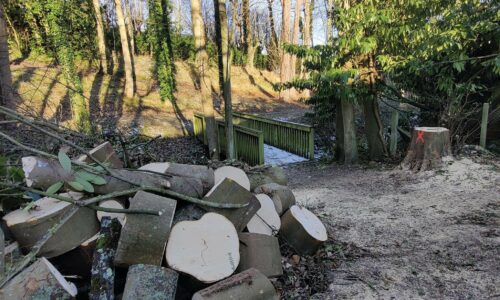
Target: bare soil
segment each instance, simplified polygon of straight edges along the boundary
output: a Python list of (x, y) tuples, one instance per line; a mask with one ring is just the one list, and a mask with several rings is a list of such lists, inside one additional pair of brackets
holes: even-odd
[(500, 165), (498, 160), (491, 159), (478, 163), (469, 158), (449, 162), (446, 167), (439, 171), (422, 172), (417, 174), (401, 170), (395, 166), (380, 165), (348, 167), (336, 165), (323, 165), (316, 163), (304, 163), (287, 167), (290, 185), (299, 202), (313, 209), (326, 222), (333, 245), (327, 245), (339, 260), (324, 271), (323, 277), (327, 282), (326, 291), (313, 295), (312, 299), (500, 299)]

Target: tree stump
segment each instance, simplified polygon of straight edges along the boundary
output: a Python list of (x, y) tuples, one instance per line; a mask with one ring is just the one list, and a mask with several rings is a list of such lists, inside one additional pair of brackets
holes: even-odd
[(91, 273), (91, 288), (89, 294), (89, 300), (110, 300), (114, 299), (114, 285), (115, 275), (113, 262), (115, 257), (116, 250), (120, 233), (121, 226), (119, 221), (115, 218), (111, 219), (108, 215), (101, 218), (101, 229), (97, 241), (96, 247), (94, 252)]
[(46, 258), (42, 257), (36, 261), (7, 283), (0, 291), (0, 299), (5, 300), (52, 299), (73, 299), (77, 294), (77, 289), (72, 283), (68, 282), (50, 262)]
[(209, 287), (195, 293), (192, 300), (212, 300), (227, 299), (250, 300), (278, 300), (279, 298), (273, 285), (269, 279), (264, 274), (253, 268), (234, 275)]
[(144, 209), (157, 210), (161, 212), (161, 216), (155, 216), (140, 214), (131, 214), (127, 216), (127, 221), (122, 230), (117, 249), (115, 259), (115, 264), (119, 266), (126, 266), (134, 264), (142, 264), (161, 265), (166, 243), (168, 239), (173, 219), (177, 201), (172, 199), (141, 191), (138, 191), (130, 202), (130, 209)]
[(293, 205), (296, 203), (295, 197), (291, 190), (288, 187), (280, 185), (276, 183), (269, 183), (260, 186), (254, 189), (254, 193), (259, 194), (265, 194), (269, 196), (272, 200), (278, 214), (281, 215)]
[(185, 221), (177, 223), (172, 229), (168, 242), (166, 250), (166, 255), (167, 264), (173, 269), (188, 274), (205, 283), (211, 283), (225, 278), (231, 275), (236, 269), (240, 261), (239, 248), (239, 242), (237, 232), (234, 226), (228, 219), (221, 215), (214, 213), (206, 213), (199, 221)]
[[(30, 248), (34, 246), (54, 225), (58, 224), (60, 220), (72, 206), (72, 204), (48, 197), (35, 201), (36, 208), (28, 211), (21, 209), (11, 212), (3, 218), (6, 222), (11, 232), (19, 243), (21, 247)], [(44, 245), (40, 251), (39, 256), (44, 256), (48, 258), (54, 257), (74, 249), (93, 236), (99, 231), (99, 225), (97, 220), (95, 211), (89, 208), (81, 207)], [(70, 192), (62, 195), (76, 200), (81, 198), (83, 194)]]
[(264, 194), (257, 194), (256, 197), (260, 203), (261, 207), (252, 218), (247, 225), (248, 231), (252, 233), (257, 233), (269, 235), (273, 235), (277, 234), (280, 228), (281, 224), (280, 217), (276, 211), (274, 204), (271, 198)]
[(262, 234), (252, 233), (239, 233), (240, 245), (240, 263), (237, 268), (236, 272), (241, 272), (250, 268), (254, 268), (258, 270), (268, 277), (275, 277), (280, 276), (283, 274), (280, 249), (279, 243), (277, 237)]
[(127, 275), (126, 283), (122, 299), (125, 300), (137, 300), (141, 299), (160, 300), (174, 300), (176, 294), (178, 275), (176, 272), (170, 269), (152, 265), (137, 264), (130, 266)]
[(281, 218), (282, 224), (280, 234), (299, 254), (310, 255), (314, 254), (321, 244), (327, 240), (327, 232), (325, 227), (321, 221), (311, 212), (305, 208), (295, 205), (294, 204)]
[(442, 165), (442, 158), (451, 154), (451, 148), (450, 133), (448, 129), (440, 127), (415, 127), (413, 131), (409, 149), (405, 158), (402, 164), (403, 168), (415, 171), (423, 171), (438, 168)]
[(236, 182), (229, 178), (224, 178), (205, 195), (204, 200), (216, 203), (249, 204), (247, 206), (236, 209), (230, 209), (207, 207), (203, 207), (205, 210), (223, 215), (231, 221), (239, 232), (243, 231), (249, 222), (261, 206), (259, 202), (253, 194)]
[(247, 190), (250, 191), (250, 182), (248, 177), (244, 171), (238, 168), (230, 166), (224, 166), (215, 170), (214, 174), (215, 178), (215, 184), (216, 184), (227, 178), (231, 179)]

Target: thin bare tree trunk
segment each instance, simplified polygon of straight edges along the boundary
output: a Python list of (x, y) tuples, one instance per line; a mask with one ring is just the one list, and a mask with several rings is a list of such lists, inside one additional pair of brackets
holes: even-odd
[(131, 52), (130, 51), (130, 47), (125, 19), (120, 0), (114, 0), (118, 27), (119, 27), (119, 32), (124, 63), (125, 75), (126, 79), (125, 84), (125, 95), (129, 98), (133, 98), (135, 91), (134, 72)]
[(100, 2), (99, 0), (93, 0), (93, 4), (95, 12), (96, 21), (97, 37), (98, 42), (99, 60), (99, 72), (103, 72), (105, 74), (110, 74), (109, 66), (108, 64), (107, 57), (105, 40), (103, 22), (101, 11)]
[(304, 0), (304, 23), (303, 38), (303, 42), (304, 46), (311, 47), (312, 45), (312, 40), (311, 36), (312, 28), (312, 10), (311, 6), (314, 4), (314, 0)]
[[(295, 5), (295, 10), (294, 23), (292, 35), (292, 44), (297, 45), (298, 45), (299, 39), (299, 27), (302, 8), (302, 0), (296, 0)], [(291, 59), (291, 67), (290, 74), (291, 80), (296, 74), (296, 68), (297, 56), (292, 54)]]
[(271, 70), (277, 69), (280, 57), (280, 52), (278, 48), (278, 39), (276, 31), (274, 18), (273, 13), (273, 0), (268, 0), (268, 14), (270, 29), (269, 27), (270, 33), (269, 43), (267, 46), (269, 58), (268, 68)]
[(16, 105), (12, 88), (12, 79), (10, 67), (8, 40), (4, 11), (3, 5), (0, 2), (0, 98), (0, 104), (9, 108), (15, 109)]
[[(282, 17), (281, 40), (281, 45), (285, 44), (290, 42), (290, 13), (291, 7), (290, 0), (282, 0)], [(280, 47), (281, 60), (280, 75), (280, 81), (282, 84), (287, 82), (290, 80), (291, 66), (290, 64), (291, 60), (291, 55), (283, 50), (283, 47)], [(280, 97), (286, 101), (290, 101), (290, 90), (288, 89), (281, 93)]]
[(126, 23), (129, 40), (130, 46), (131, 55), (134, 56), (135, 54), (135, 38), (133, 22), (130, 4), (130, 0), (126, 0), (125, 3), (125, 7), (127, 16), (127, 20)]
[(226, 8), (225, 1), (223, 0), (215, 0), (214, 3), (215, 16), (216, 34), (216, 39), (218, 51), (219, 73), (219, 82), (224, 100), (226, 139), (226, 154), (228, 159), (235, 159), (232, 112), (231, 88), (230, 67), (229, 55), (228, 32)]
[(205, 27), (201, 11), (201, 0), (191, 0), (191, 7), (192, 27), (196, 52), (196, 56), (195, 61), (200, 89), (203, 109), (203, 112), (205, 116), (207, 137), (210, 159), (219, 159), (219, 152), (217, 146), (217, 137), (215, 120), (215, 116), (212, 97), (212, 84), (209, 75), (209, 62), (206, 48)]

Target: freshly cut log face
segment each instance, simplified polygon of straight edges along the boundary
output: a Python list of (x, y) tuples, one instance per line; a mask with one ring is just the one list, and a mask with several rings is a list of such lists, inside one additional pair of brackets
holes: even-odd
[(218, 213), (228, 218), (234, 225), (237, 231), (243, 231), (251, 219), (260, 208), (261, 206), (259, 202), (255, 196), (236, 182), (229, 178), (225, 178), (221, 181), (208, 192), (204, 199), (206, 201), (217, 203), (248, 204), (247, 206), (241, 208), (235, 209), (214, 208), (210, 207), (204, 207), (205, 210)]
[(115, 265), (122, 266), (128, 266), (134, 264), (142, 264), (161, 265), (166, 243), (169, 236), (177, 201), (172, 199), (141, 191), (138, 191), (130, 202), (130, 209), (140, 209), (157, 210), (162, 214), (158, 216), (139, 214), (131, 214), (127, 216), (127, 221), (122, 229), (115, 257)]
[[(46, 197), (35, 201), (36, 209), (27, 211), (19, 209), (10, 213), (3, 218), (21, 247), (31, 248), (39, 240), (55, 225), (59, 223), (59, 221), (71, 207), (70, 203), (57, 200), (57, 199)], [(39, 255), (50, 258), (69, 251), (79, 246), (85, 241), (95, 235), (99, 230), (99, 226), (95, 211), (89, 208), (81, 207), (44, 245), (41, 249)], [(79, 200), (84, 194), (71, 192), (60, 195)]]
[(229, 178), (233, 180), (243, 187), (247, 190), (250, 191), (250, 182), (248, 177), (244, 171), (238, 168), (230, 166), (225, 166), (215, 170), (215, 184), (219, 183), (221, 181), (225, 178)]
[(176, 295), (178, 276), (176, 272), (170, 269), (152, 265), (137, 264), (130, 266), (127, 275), (126, 283), (123, 295), (122, 300), (141, 300), (145, 299), (160, 300), (174, 300)]
[(311, 212), (305, 208), (300, 206), (294, 205), (281, 217), (282, 225), (280, 233), (283, 238), (296, 250), (301, 254), (314, 254), (320, 245), (327, 240), (327, 232), (325, 227), (321, 221)]
[(264, 194), (257, 194), (256, 197), (260, 203), (261, 207), (252, 218), (247, 225), (248, 231), (252, 233), (257, 233), (269, 235), (274, 235), (279, 231), (281, 224), (280, 218), (276, 210), (273, 202), (271, 198)]
[[(102, 218), (102, 217), (107, 216), (111, 218), (117, 218), (120, 223), (123, 227), (126, 221), (126, 215), (123, 213), (114, 213), (99, 211), (97, 211), (97, 217), (100, 222)], [(120, 201), (114, 200), (104, 200), (106, 201), (102, 201), (99, 203), (99, 207), (107, 208), (120, 209), (124, 209), (124, 205)]]
[(166, 260), (168, 264), (172, 269), (188, 274), (205, 283), (211, 283), (225, 278), (231, 275), (236, 269), (240, 260), (238, 235), (234, 226), (228, 219), (221, 215), (214, 213), (207, 213), (199, 221), (185, 221), (177, 223), (172, 229), (166, 249)]
[(410, 147), (402, 164), (403, 168), (415, 171), (423, 171), (431, 169), (438, 168), (442, 165), (442, 158), (451, 154), (451, 148), (450, 133), (448, 129), (440, 127), (415, 127), (412, 133), (412, 138), (410, 143)]
[(263, 234), (253, 233), (239, 233), (240, 245), (240, 264), (238, 265), (237, 272), (240, 272), (252, 268), (254, 268), (258, 270), (268, 277), (275, 277), (280, 276), (283, 274), (280, 249), (279, 243), (276, 237)]
[[(96, 147), (89, 151), (89, 154), (100, 162), (104, 163), (108, 163), (110, 167), (115, 168), (123, 168), (123, 162), (119, 158), (112, 146), (110, 142), (104, 142), (104, 143)], [(86, 155), (81, 156), (77, 159), (82, 162), (91, 163), (95, 162), (91, 158)]]
[(192, 300), (214, 300), (227, 299), (250, 300), (278, 300), (279, 298), (273, 285), (267, 277), (256, 269), (252, 268), (234, 275), (209, 287), (199, 291), (193, 295)]
[(182, 164), (166, 162), (156, 162), (147, 164), (139, 168), (139, 170), (146, 170), (155, 172), (163, 174), (171, 175), (183, 177), (189, 177), (199, 179), (203, 183), (204, 191), (206, 192), (211, 189), (214, 185), (214, 170), (206, 166), (200, 165), (194, 165)]
[(276, 183), (270, 183), (259, 186), (253, 191), (258, 194), (265, 194), (269, 196), (273, 201), (275, 208), (279, 215), (281, 215), (293, 205), (296, 203), (295, 197), (291, 190), (288, 187), (280, 185)]
[(0, 299), (7, 300), (32, 299), (73, 299), (77, 294), (77, 289), (75, 285), (67, 281), (59, 272), (46, 258), (42, 257), (24, 270), (5, 285), (0, 291)]

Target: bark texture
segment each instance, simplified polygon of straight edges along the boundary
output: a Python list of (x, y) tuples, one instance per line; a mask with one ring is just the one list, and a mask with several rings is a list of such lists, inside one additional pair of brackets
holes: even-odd
[(254, 189), (254, 193), (261, 194), (265, 194), (269, 196), (272, 200), (274, 204), (275, 208), (277, 212), (280, 216), (288, 209), (293, 205), (295, 205), (296, 201), (295, 197), (291, 190), (287, 187), (278, 184), (273, 182), (273, 183), (264, 184)]
[(103, 20), (101, 11), (100, 0), (92, 0), (94, 8), (96, 20), (96, 26), (98, 46), (99, 58), (99, 71), (110, 75), (111, 71), (108, 64), (106, 47), (104, 31)]
[(415, 127), (412, 133), (412, 137), (407, 154), (402, 164), (403, 168), (415, 171), (423, 171), (441, 167), (443, 162), (442, 158), (451, 154), (451, 148), (450, 133), (448, 129), (440, 127)]
[(137, 300), (141, 299), (156, 300), (174, 300), (176, 294), (178, 275), (176, 272), (170, 269), (159, 266), (142, 264), (131, 265), (128, 271), (125, 288), (122, 299), (125, 300)]
[(283, 275), (280, 248), (278, 240), (276, 237), (254, 233), (239, 233), (240, 245), (240, 263), (237, 268), (236, 272), (241, 272), (248, 269), (253, 268), (258, 270), (268, 277), (277, 277)]
[(2, 2), (0, 5), (0, 98), (0, 104), (7, 107), (11, 109), (15, 109), (16, 105), (12, 88), (12, 77), (10, 68), (10, 64), (8, 42), (8, 37), (4, 10)]
[(91, 287), (89, 295), (90, 300), (110, 300), (115, 299), (114, 292), (114, 283), (115, 279), (114, 262), (115, 255), (121, 228), (120, 222), (116, 218), (104, 217), (101, 220), (101, 227), (99, 236), (97, 240), (96, 246), (93, 257), (93, 261), (91, 273)]
[(352, 103), (347, 100), (337, 100), (336, 123), (336, 155), (339, 162), (347, 164), (352, 164), (357, 162), (358, 157), (356, 135), (354, 119), (354, 107)]
[(135, 89), (133, 61), (132, 54), (130, 50), (130, 46), (127, 29), (125, 21), (124, 13), (122, 7), (121, 0), (114, 0), (115, 5), (115, 9), (121, 44), (123, 61), (124, 61), (125, 79), (125, 96), (132, 99), (135, 93)]
[(115, 258), (115, 265), (122, 266), (127, 266), (135, 264), (142, 264), (161, 265), (166, 244), (169, 236), (177, 201), (145, 192), (139, 191), (130, 202), (130, 209), (146, 209), (157, 210), (163, 213), (159, 216), (143, 215), (139, 214), (129, 215), (121, 233)]
[[(292, 44), (297, 45), (299, 45), (299, 36), (300, 28), (299, 28), (303, 3), (303, 1), (301, 0), (296, 0), (295, 3), (294, 18), (294, 22), (292, 34)], [(291, 64), (290, 69), (291, 67), (290, 74), (292, 80), (295, 77), (296, 73), (297, 65), (296, 67), (297, 61), (297, 56), (295, 55), (291, 55)]]
[(282, 168), (278, 167), (270, 167), (268, 168), (251, 173), (247, 174), (250, 181), (250, 190), (253, 191), (259, 186), (269, 183), (276, 183), (285, 186), (288, 184), (288, 179), (284, 172)]
[[(290, 0), (282, 0), (282, 14), (281, 37), (281, 45), (285, 44), (290, 43), (290, 17), (291, 5)], [(280, 83), (284, 83), (288, 82), (291, 78), (291, 55), (283, 50), (280, 46), (281, 65), (280, 63)], [(290, 89), (282, 91), (280, 96), (284, 101), (289, 101), (291, 97), (291, 93)]]

